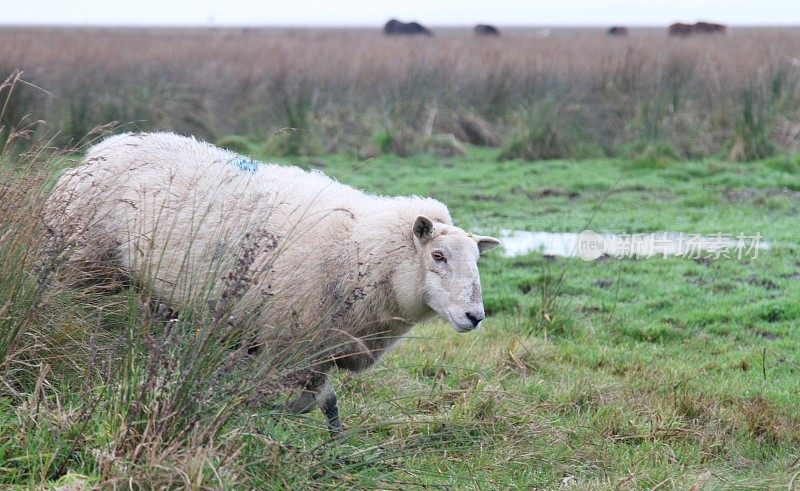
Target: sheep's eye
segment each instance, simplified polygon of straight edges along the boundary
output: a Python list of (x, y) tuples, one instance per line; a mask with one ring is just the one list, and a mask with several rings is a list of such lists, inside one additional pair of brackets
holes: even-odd
[(437, 261), (440, 261), (447, 262), (447, 260), (442, 252), (437, 250), (432, 252), (432, 258)]

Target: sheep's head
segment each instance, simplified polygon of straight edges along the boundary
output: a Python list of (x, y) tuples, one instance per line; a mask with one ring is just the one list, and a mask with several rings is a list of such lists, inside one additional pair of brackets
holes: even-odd
[(422, 267), (422, 293), (425, 304), (452, 324), (456, 332), (467, 332), (477, 328), (485, 316), (478, 268), (477, 263), (480, 253), (496, 247), (499, 243), (498, 239), (470, 234), (455, 226), (437, 223), (425, 216), (418, 216), (413, 225), (413, 238), (417, 257)]

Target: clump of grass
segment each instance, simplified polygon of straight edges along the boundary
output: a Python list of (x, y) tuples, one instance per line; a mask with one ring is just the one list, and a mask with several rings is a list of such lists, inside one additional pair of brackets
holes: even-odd
[(776, 145), (770, 137), (773, 114), (769, 102), (760, 97), (757, 89), (749, 88), (743, 92), (740, 113), (736, 121), (731, 138), (728, 144), (727, 155), (731, 160), (748, 161), (763, 159), (773, 156), (778, 150)]
[[(48, 142), (32, 142), (33, 128), (23, 120), (21, 128), (13, 123), (2, 110), (9, 107), (12, 95), (22, 82), (21, 73), (17, 72), (0, 85), (0, 100), (7, 102), (0, 107), (0, 121), (6, 121), (0, 128), (0, 135), (5, 135), (5, 140), (0, 148), (0, 299), (0, 379), (5, 387), (12, 391), (29, 389), (41, 370), (48, 366), (46, 360), (48, 353), (57, 352), (60, 343), (64, 349), (75, 349), (75, 360), (58, 360), (60, 369), (80, 362), (80, 335), (69, 325), (51, 332), (54, 316), (72, 303), (55, 282), (56, 273), (65, 261), (66, 237), (49, 234), (45, 224), (36, 217), (41, 217), (47, 188), (49, 184), (53, 162), (60, 162), (77, 149), (71, 148), (55, 153)], [(17, 155), (16, 151), (22, 149), (24, 153)]]
[(378, 132), (373, 135), (373, 140), (380, 154), (389, 154), (401, 157), (407, 157), (419, 153), (423, 147), (420, 137), (414, 131), (409, 128), (394, 125), (390, 125), (383, 130)]
[(39, 121), (32, 120), (28, 112), (35, 102), (36, 98), (34, 93), (36, 89), (23, 83), (22, 72), (15, 68), (6, 75), (0, 72), (0, 77), (6, 76), (0, 84), (0, 140), (4, 145), (0, 154), (7, 159), (11, 150), (10, 146), (15, 146), (28, 140), (26, 133), (34, 132)]
[(250, 153), (252, 149), (252, 145), (249, 139), (243, 136), (237, 135), (226, 135), (217, 139), (215, 143), (216, 145), (231, 151), (242, 154), (246, 154)]
[(572, 313), (567, 305), (562, 301), (561, 297), (567, 272), (566, 268), (555, 274), (548, 265), (543, 265), (535, 292), (538, 297), (537, 301), (529, 307), (528, 312), (530, 319), (528, 326), (528, 334), (540, 333), (545, 337), (553, 334), (558, 335), (570, 332), (574, 326), (574, 321)]
[(385, 154), (392, 153), (392, 149), (394, 144), (394, 137), (392, 133), (388, 130), (384, 130), (378, 132), (373, 135), (373, 139), (376, 146), (379, 152)]
[[(53, 164), (73, 152), (74, 148), (54, 153), (48, 142), (40, 143), (29, 141), (15, 146), (14, 138), (30, 138), (30, 131), (9, 124), (0, 130), (7, 137), (0, 155), (0, 299), (0, 409), (17, 414), (16, 424), (0, 424), (0, 451), (3, 455), (4, 469), (0, 476), (0, 484), (35, 485), (64, 476), (95, 409), (87, 393), (81, 391), (75, 381), (86, 375), (85, 367), (91, 364), (91, 342), (83, 329), (87, 327), (77, 295), (61, 287), (57, 280), (59, 270), (66, 260), (66, 238), (48, 230), (41, 218)], [(67, 402), (60, 390), (77, 390), (76, 397), (84, 397), (85, 405), (65, 407)], [(19, 79), (0, 86), (0, 97), (5, 91), (12, 92)], [(7, 149), (26, 147), (25, 154), (17, 155)]]
[(581, 109), (577, 107), (564, 108), (553, 100), (545, 100), (533, 109), (526, 111), (518, 117), (520, 122), (516, 124), (517, 132), (510, 137), (506, 145), (498, 156), (498, 161), (518, 159), (532, 161), (591, 156), (599, 147), (588, 140), (589, 136), (583, 131), (581, 123)]
[(800, 159), (783, 156), (772, 158), (766, 161), (765, 165), (774, 170), (788, 174), (800, 174)]
[(496, 147), (501, 145), (502, 139), (493, 126), (486, 120), (473, 112), (456, 111), (452, 111), (444, 114), (437, 114), (432, 127), (438, 132), (444, 134), (452, 134), (459, 141), (478, 146)]
[(790, 416), (760, 395), (745, 400), (740, 403), (740, 411), (747, 430), (762, 442), (772, 444), (795, 444), (800, 442), (800, 422)]
[[(0, 297), (4, 299), (0, 307), (0, 365), (9, 385), (17, 385), (15, 364), (22, 358), (29, 356), (28, 352), (33, 346), (26, 347), (22, 344), (37, 336), (29, 331), (44, 303), (56, 264), (60, 259), (57, 250), (47, 250), (47, 245), (40, 238), (43, 232), (40, 224), (30, 221), (29, 216), (35, 216), (40, 209), (41, 201), (29, 193), (30, 188), (41, 182), (42, 176), (17, 176), (13, 170), (4, 166), (0, 170), (0, 214), (4, 218), (0, 223)], [(39, 260), (46, 255), (44, 262)]]
[(484, 298), (484, 307), (487, 316), (499, 315), (503, 313), (514, 313), (520, 306), (518, 299), (510, 295), (502, 294), (496, 295), (486, 295)]
[(459, 142), (452, 134), (436, 134), (423, 138), (422, 145), (426, 152), (441, 157), (449, 157), (465, 155), (466, 151), (464, 145)]
[(264, 152), (268, 155), (283, 157), (313, 156), (321, 154), (321, 150), (318, 142), (314, 134), (305, 129), (295, 128), (290, 127), (279, 130), (270, 137), (264, 147)]
[(317, 97), (316, 93), (308, 82), (301, 81), (298, 88), (291, 88), (284, 86), (281, 90), (283, 94), (283, 110), (285, 117), (286, 125), (278, 131), (268, 140), (265, 150), (268, 154), (279, 156), (312, 156), (321, 153), (322, 147), (312, 123), (313, 115)]
[(668, 143), (664, 141), (650, 143), (645, 143), (635, 146), (628, 151), (629, 159), (631, 157), (630, 166), (634, 168), (649, 169), (659, 168), (668, 166), (680, 160), (680, 156), (676, 150)]
[(689, 389), (688, 382), (684, 380), (673, 387), (673, 401), (677, 415), (684, 419), (687, 424), (696, 425), (706, 424), (713, 419), (715, 411), (718, 411), (714, 401), (709, 397), (704, 394), (694, 392)]
[(681, 159), (681, 155), (676, 146), (682, 135), (670, 133), (670, 121), (676, 117), (679, 105), (679, 96), (675, 93), (670, 101), (656, 91), (656, 93), (652, 98), (641, 101), (637, 108), (635, 117), (628, 123), (627, 130), (634, 141), (623, 146), (622, 152), (625, 157), (632, 160), (632, 164), (636, 167), (645, 168), (656, 168), (665, 166)]

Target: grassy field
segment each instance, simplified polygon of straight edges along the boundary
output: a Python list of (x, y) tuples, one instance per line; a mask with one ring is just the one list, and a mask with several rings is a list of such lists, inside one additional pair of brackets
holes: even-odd
[[(241, 29), (214, 30), (0, 28), (0, 114), (0, 216), (0, 488), (238, 488), (690, 489), (792, 489), (800, 487), (800, 265), (796, 225), (800, 200), (800, 30), (733, 29), (729, 35), (669, 39), (663, 30), (633, 30), (628, 38), (609, 38), (599, 30), (505, 30), (499, 39), (478, 39), (465, 30), (438, 30), (431, 39), (388, 39), (377, 30)], [(457, 334), (441, 321), (421, 326), (374, 369), (364, 374), (334, 373), (346, 435), (331, 441), (321, 415), (286, 416), (279, 409), (286, 396), (282, 390), (261, 391), (253, 373), (269, 382), (293, 367), (283, 359), (242, 370), (242, 347), (219, 329), (227, 320), (225, 308), (205, 304), (173, 314), (153, 304), (136, 284), (111, 293), (64, 283), (58, 273), (68, 252), (62, 237), (49, 235), (36, 218), (56, 169), (76, 164), (88, 142), (111, 129), (173, 130), (207, 139), (258, 159), (317, 168), (348, 184), (379, 194), (433, 196), (448, 205), (457, 225), (489, 235), (509, 231), (718, 234), (760, 236), (769, 247), (743, 258), (601, 258), (591, 262), (533, 252), (512, 258), (494, 250), (480, 260), (487, 319), (477, 333)]]
[(694, 159), (712, 156), (740, 160), (755, 160), (800, 150), (800, 92), (800, 29), (735, 28), (727, 35), (668, 38), (666, 28), (633, 29), (627, 38), (611, 38), (600, 29), (505, 29), (497, 39), (477, 38), (469, 29), (436, 29), (433, 38), (385, 38), (377, 25), (374, 29), (170, 29), (0, 28), (0, 78), (21, 69), (32, 86), (19, 87), (16, 97), (5, 109), (0, 125), (21, 120), (49, 122), (39, 133), (59, 132), (58, 143), (81, 138), (100, 122), (118, 121), (133, 128), (174, 130), (216, 141), (237, 134), (270, 144), (271, 152), (289, 155), (322, 155), (345, 152), (360, 158), (386, 153), (461, 152), (438, 141), (450, 135), (460, 142), (503, 147), (502, 158), (539, 159), (656, 156), (667, 159)]
[[(716, 234), (761, 233), (772, 245), (755, 259), (706, 261), (670, 259), (583, 261), (530, 254), (519, 258), (485, 257), (482, 269), (487, 308), (494, 312), (483, 330), (473, 336), (457, 335), (438, 322), (422, 329), (374, 373), (364, 377), (342, 377), (344, 414), (357, 414), (366, 424), (383, 418), (383, 429), (369, 443), (417, 444), (420, 438), (437, 449), (404, 461), (400, 474), (434, 484), (554, 488), (565, 482), (580, 488), (726, 488), (764, 488), (784, 486), (796, 471), (800, 433), (797, 325), (800, 310), (793, 224), (796, 209), (798, 160), (781, 159), (744, 165), (715, 161), (687, 163), (659, 168), (642, 168), (625, 161), (546, 162), (534, 165), (517, 162), (495, 163), (492, 152), (475, 151), (467, 158), (443, 162), (428, 158), (416, 158), (411, 165), (397, 165), (391, 158), (358, 165), (346, 159), (329, 158), (316, 163), (343, 180), (376, 192), (432, 194), (450, 204), (456, 220), (466, 226), (555, 231), (595, 230), (621, 232), (664, 230)], [(451, 434), (459, 446), (425, 439), (429, 432)]]
[[(457, 224), (490, 233), (505, 229), (575, 232), (588, 228), (605, 232), (671, 231), (708, 234), (759, 234), (771, 245), (755, 258), (706, 260), (674, 258), (581, 260), (532, 254), (507, 258), (494, 251), (480, 260), (488, 319), (477, 333), (457, 334), (441, 321), (423, 326), (373, 370), (364, 374), (335, 373), (343, 419), (349, 430), (341, 441), (331, 441), (320, 414), (280, 418), (267, 406), (239, 405), (212, 440), (194, 444), (189, 436), (172, 444), (132, 450), (115, 441), (125, 410), (107, 373), (87, 387), (81, 367), (45, 372), (44, 365), (65, 366), (47, 350), (5, 360), (3, 382), (9, 383), (8, 367), (32, 373), (0, 396), (0, 484), (24, 487), (72, 483), (103, 486), (191, 486), (196, 488), (277, 487), (312, 489), (336, 487), (406, 489), (410, 486), (479, 489), (783, 489), (800, 479), (800, 333), (800, 266), (795, 228), (800, 187), (800, 159), (780, 157), (746, 164), (711, 160), (664, 164), (618, 160), (497, 161), (497, 149), (470, 148), (466, 156), (444, 159), (423, 155), (404, 159), (386, 156), (367, 161), (339, 155), (291, 160), (307, 168), (319, 168), (346, 183), (378, 193), (431, 195), (447, 203)], [(91, 301), (115, 315), (74, 314), (75, 292), (61, 291), (32, 314), (35, 326), (59, 326), (38, 341), (62, 356), (91, 351), (98, 341), (87, 334), (131, 322), (130, 294)], [(14, 281), (14, 268), (1, 268), (0, 287)], [(274, 160), (256, 148), (250, 154), (264, 160)], [(2, 309), (5, 329), (14, 310)], [(57, 342), (77, 344), (68, 354)]]

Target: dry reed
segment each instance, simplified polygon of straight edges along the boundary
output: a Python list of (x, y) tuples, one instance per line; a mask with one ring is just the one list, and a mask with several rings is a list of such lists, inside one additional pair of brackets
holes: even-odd
[[(376, 135), (388, 132), (395, 137), (424, 139), (426, 132), (449, 133), (478, 144), (499, 144), (496, 132), (510, 148), (540, 147), (557, 140), (552, 149), (532, 152), (551, 157), (631, 154), (666, 145), (685, 158), (715, 155), (744, 159), (762, 157), (774, 151), (794, 152), (800, 147), (800, 31), (791, 29), (739, 29), (725, 35), (670, 39), (664, 30), (635, 30), (625, 39), (607, 37), (599, 30), (555, 30), (546, 38), (531, 29), (508, 30), (500, 39), (477, 38), (465, 30), (442, 31), (430, 39), (384, 38), (379, 30), (293, 29), (103, 29), (4, 28), (0, 30), (0, 74), (22, 69), (28, 81), (51, 92), (53, 96), (28, 86), (5, 115), (18, 121), (22, 116), (49, 121), (64, 139), (78, 137), (97, 124), (115, 120), (132, 128), (173, 130), (212, 139), (235, 133), (263, 141), (277, 135), (285, 140), (271, 148), (277, 153), (307, 154), (344, 151), (374, 152)], [(485, 134), (470, 137), (460, 121), (477, 119)]]

